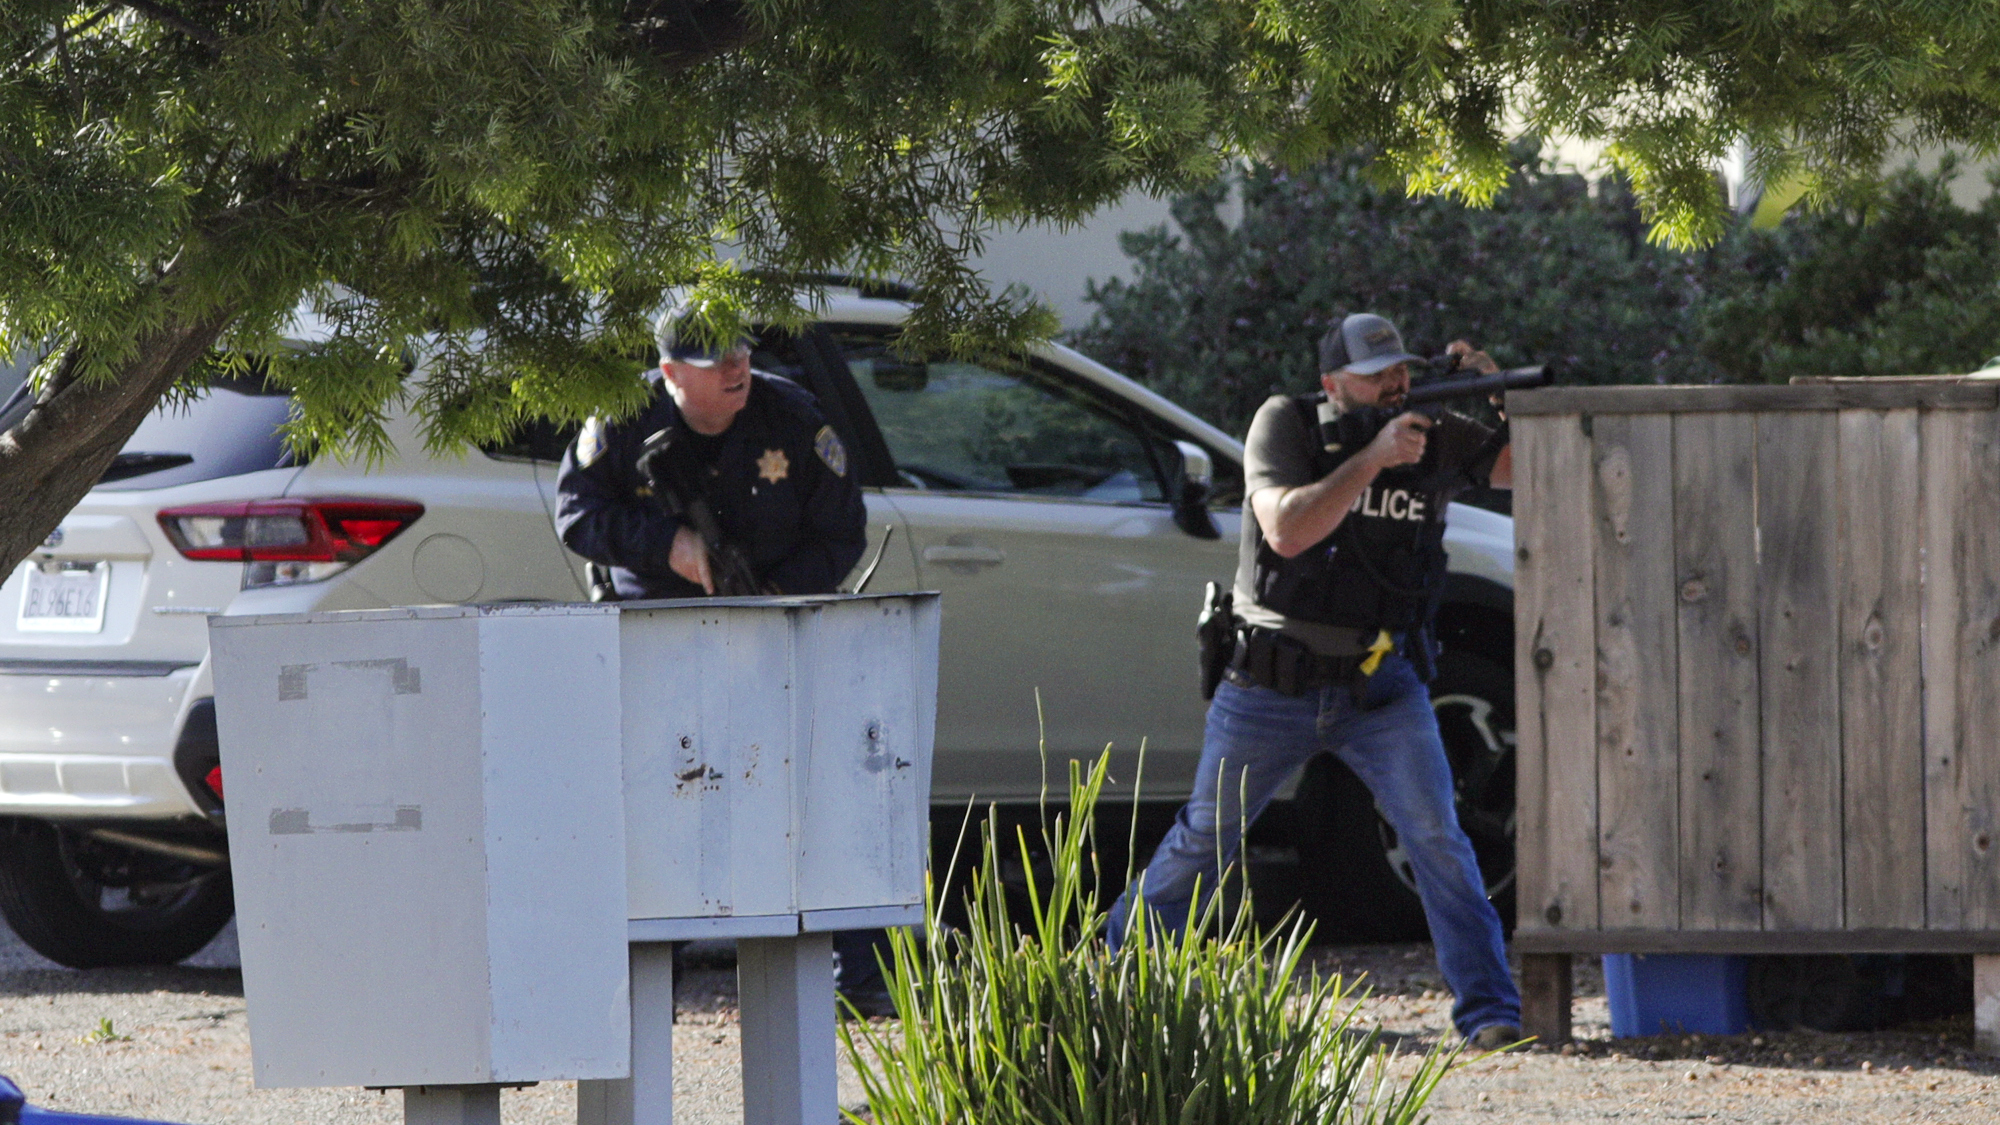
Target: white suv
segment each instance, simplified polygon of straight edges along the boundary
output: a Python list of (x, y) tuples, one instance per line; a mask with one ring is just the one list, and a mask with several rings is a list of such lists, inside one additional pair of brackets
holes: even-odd
[[(332, 610), (410, 604), (582, 599), (589, 586), (585, 561), (564, 551), (552, 528), (555, 471), (569, 433), (535, 424), (504, 445), (446, 460), (424, 456), (411, 419), (390, 422), (399, 455), (371, 469), (325, 460), (293, 465), (274, 432), (290, 405), (258, 384), (219, 384), (190, 406), (149, 417), (103, 480), (0, 588), (0, 912), (27, 943), (73, 966), (170, 962), (196, 951), (226, 922), (231, 910), (205, 629), (208, 615)], [(1204, 706), (1196, 689), (1193, 623), (1207, 581), (1227, 583), (1235, 568), (1241, 492), (1241, 444), (1168, 401), (1065, 347), (1043, 346), (1005, 362), (901, 361), (886, 346), (908, 307), (883, 295), (841, 289), (803, 335), (762, 340), (754, 364), (812, 389), (851, 452), (869, 511), (871, 590), (938, 589), (946, 593), (934, 799), (961, 812), (970, 799), (1030, 809), (1043, 790), (1042, 739), (1054, 763), (1115, 747), (1123, 780), (1143, 738), (1149, 835), (1188, 789), (1199, 750)], [(1450, 516), (1453, 579), (1440, 625), (1447, 649), (1438, 696), (1462, 779), (1462, 812), (1500, 894), (1511, 884), (1511, 521), (1461, 504)], [(1269, 819), (1288, 835), (1307, 904), (1363, 893), (1385, 904), (1362, 937), (1395, 936), (1422, 925), (1395, 847), (1351, 776), (1329, 758), (1306, 771), (1298, 800)]]

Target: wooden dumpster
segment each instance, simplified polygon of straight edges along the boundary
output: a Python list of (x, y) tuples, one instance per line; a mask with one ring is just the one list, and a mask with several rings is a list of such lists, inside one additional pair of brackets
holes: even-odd
[[(1568, 955), (1607, 952), (1942, 952), (2000, 955), (2000, 382), (1975, 379), (1870, 379), (1788, 386), (1554, 388), (1509, 395), (1515, 454), (1519, 917), (1527, 1029), (1551, 1041), (1568, 1037)], [(1976, 956), (1980, 1038), (1991, 1047), (2000, 1021), (2000, 957)]]

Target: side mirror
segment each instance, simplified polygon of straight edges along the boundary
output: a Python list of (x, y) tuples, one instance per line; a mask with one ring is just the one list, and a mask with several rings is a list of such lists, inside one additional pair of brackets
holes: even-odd
[(1183, 476), (1188, 482), (1199, 485), (1205, 492), (1212, 491), (1214, 478), (1213, 460), (1210, 454), (1204, 447), (1187, 440), (1175, 440), (1174, 445), (1183, 458)]
[(1220, 538), (1220, 532), (1207, 506), (1207, 500), (1213, 489), (1213, 461), (1207, 450), (1192, 441), (1176, 440), (1173, 444), (1177, 465), (1171, 466), (1170, 481), (1173, 491), (1170, 498), (1176, 525), (1192, 537), (1211, 540)]

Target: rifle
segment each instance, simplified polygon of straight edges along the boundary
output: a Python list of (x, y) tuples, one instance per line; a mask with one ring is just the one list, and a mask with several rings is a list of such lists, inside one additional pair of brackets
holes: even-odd
[(757, 579), (745, 550), (725, 537), (704, 491), (684, 473), (673, 472), (670, 457), (674, 432), (664, 429), (651, 435), (644, 443), (636, 468), (652, 490), (654, 498), (676, 519), (694, 528), (706, 547), (715, 593), (725, 596), (761, 595), (770, 592)]
[[(1468, 398), (1485, 398), (1512, 389), (1524, 389), (1546, 386), (1553, 382), (1554, 370), (1547, 364), (1510, 369), (1488, 374), (1450, 377), (1459, 357), (1451, 356), (1434, 360), (1445, 372), (1413, 383), (1399, 405), (1392, 407), (1373, 407), (1342, 413), (1330, 402), (1321, 402), (1317, 414), (1323, 443), (1330, 450), (1367, 441), (1393, 417), (1407, 411), (1416, 411), (1437, 421), (1443, 403)], [(1505, 425), (1496, 433), (1499, 443), (1489, 442), (1494, 453), (1505, 440)]]
[(1403, 406), (1408, 409), (1471, 397), (1485, 397), (1508, 390), (1548, 386), (1553, 380), (1553, 371), (1549, 365), (1543, 364), (1499, 371), (1495, 373), (1453, 377), (1449, 367), (1442, 376), (1414, 382), (1403, 401)]

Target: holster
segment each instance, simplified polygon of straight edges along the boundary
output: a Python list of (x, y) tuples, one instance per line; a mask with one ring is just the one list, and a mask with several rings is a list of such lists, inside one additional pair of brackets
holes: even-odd
[(1199, 644), (1199, 666), (1201, 693), (1204, 700), (1212, 699), (1216, 689), (1233, 659), (1237, 646), (1238, 623), (1233, 613), (1233, 591), (1215, 582), (1208, 582), (1203, 608), (1198, 616), (1196, 633)]

